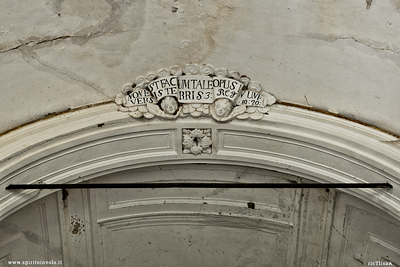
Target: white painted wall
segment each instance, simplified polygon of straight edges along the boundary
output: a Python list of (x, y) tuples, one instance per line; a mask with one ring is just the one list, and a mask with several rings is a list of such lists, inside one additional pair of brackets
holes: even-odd
[(1, 82), (0, 115), (0, 132), (43, 117), (47, 114), (94, 103), (113, 100), (124, 83), (134, 81), (137, 77), (175, 64), (182, 65), (190, 62), (211, 64), (215, 67), (224, 67), (244, 74), (259, 82), (280, 100), (299, 104), (333, 112), (370, 124), (396, 134), (400, 134), (400, 89), (400, 47), (400, 2), (396, 0), (373, 0), (369, 8), (364, 0), (278, 1), (253, 0), (205, 1), (174, 1), (170, 0), (148, 1), (130, 1), (94, 0), (85, 2), (56, 0), (52, 1), (34, 0), (28, 2), (19, 0), (3, 0), (0, 15), (0, 78)]

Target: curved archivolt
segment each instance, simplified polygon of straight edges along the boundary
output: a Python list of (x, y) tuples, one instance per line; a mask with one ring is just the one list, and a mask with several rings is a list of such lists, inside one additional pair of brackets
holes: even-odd
[(391, 183), (394, 189), (342, 189), (348, 193), (370, 203), (400, 219), (400, 149), (396, 144), (398, 140), (389, 134), (346, 120), (312, 111), (276, 104), (272, 106), (269, 115), (256, 122), (236, 120), (222, 124), (209, 117), (182, 117), (178, 120), (148, 119), (134, 119), (126, 113), (118, 111), (118, 104), (108, 103), (54, 117), (34, 123), (3, 135), (0, 139), (0, 187), (0, 219), (14, 212), (25, 205), (54, 191), (50, 190), (28, 190), (6, 191), (5, 187), (10, 184), (33, 183), (79, 183), (107, 174), (125, 170), (131, 170), (147, 166), (195, 163), (249, 166), (294, 175), (322, 183)]

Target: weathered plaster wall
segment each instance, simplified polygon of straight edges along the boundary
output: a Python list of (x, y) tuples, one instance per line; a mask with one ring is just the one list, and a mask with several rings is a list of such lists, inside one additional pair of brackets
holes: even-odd
[(98, 102), (113, 100), (124, 83), (133, 81), (137, 77), (175, 64), (182, 65), (190, 62), (211, 64), (217, 67), (225, 67), (247, 75), (259, 82), (280, 100), (299, 104), (333, 112), (400, 134), (400, 11), (400, 0), (361, 1), (349, 0), (294, 1), (290, 0), (275, 1), (255, 0), (194, 1), (164, 0), (151, 1), (105, 0), (80, 1), (48, 0), (2, 0), (0, 15), (0, 78), (1, 82), (0, 115), (0, 133), (24, 123), (41, 118), (47, 114)]

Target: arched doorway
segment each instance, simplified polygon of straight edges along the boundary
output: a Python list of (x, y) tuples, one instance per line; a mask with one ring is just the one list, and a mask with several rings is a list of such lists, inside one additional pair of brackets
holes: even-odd
[[(25, 244), (25, 258), (35, 254), (50, 259), (63, 260), (64, 266), (121, 266), (135, 264), (147, 264), (151, 261), (175, 267), (179, 258), (184, 264), (194, 260), (200, 267), (212, 262), (236, 266), (267, 266), (272, 263), (276, 266), (347, 266), (365, 265), (374, 260), (399, 262), (398, 238), (399, 218), (399, 149), (389, 141), (397, 138), (376, 130), (345, 120), (319, 113), (281, 105), (274, 106), (266, 117), (259, 121), (232, 121), (228, 123), (218, 123), (209, 118), (183, 118), (174, 121), (154, 120), (134, 120), (125, 114), (117, 111), (114, 104), (105, 104), (61, 115), (29, 125), (2, 137), (2, 179), (1, 212), (3, 235), (1, 239), (2, 261), (30, 259), (16, 259), (21, 244)], [(235, 181), (246, 178), (250, 181), (309, 182), (390, 182), (394, 189), (348, 189), (339, 191), (320, 189), (241, 190), (166, 190), (69, 190), (68, 195), (49, 190), (4, 191), (7, 185), (13, 183), (81, 183), (130, 181), (134, 182), (142, 179), (150, 181), (168, 180), (199, 181), (214, 180)], [(183, 143), (185, 132), (197, 130), (210, 133), (212, 153), (184, 154)]]

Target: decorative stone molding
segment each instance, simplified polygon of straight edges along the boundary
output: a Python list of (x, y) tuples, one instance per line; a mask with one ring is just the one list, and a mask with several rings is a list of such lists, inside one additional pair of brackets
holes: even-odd
[(186, 64), (183, 69), (176, 65), (168, 69), (161, 69), (155, 74), (149, 74), (145, 77), (138, 77), (135, 82), (124, 85), (121, 93), (117, 95), (115, 101), (119, 106), (119, 111), (128, 112), (131, 117), (152, 119), (154, 116), (166, 119), (175, 119), (189, 115), (193, 117), (210, 116), (215, 120), (221, 122), (229, 121), (235, 118), (257, 120), (262, 119), (276, 101), (273, 95), (263, 90), (260, 84), (239, 73), (222, 68), (215, 69), (210, 65), (204, 64), (200, 66), (196, 64)]
[[(24, 206), (55, 191), (52, 190), (4, 190), (9, 184), (26, 183), (78, 183), (111, 173), (139, 168), (169, 164), (190, 164), (195, 163), (232, 165), (259, 168), (294, 175), (320, 183), (373, 183), (390, 182), (394, 189), (339, 189), (366, 201), (376, 206), (400, 220), (400, 148), (396, 145), (398, 138), (375, 129), (341, 118), (299, 108), (275, 104), (268, 113), (268, 117), (254, 123), (235, 121), (235, 123), (217, 123), (204, 117), (196, 118), (189, 116), (166, 123), (160, 120), (134, 120), (127, 122), (128, 114), (116, 110), (114, 102), (56, 116), (27, 125), (0, 137), (0, 220)], [(212, 129), (212, 154), (192, 156), (183, 153), (182, 129)]]
[(182, 129), (182, 150), (183, 154), (192, 154), (196, 155), (203, 154), (210, 154), (212, 153), (212, 149), (211, 147), (212, 143), (211, 136), (211, 129)]

